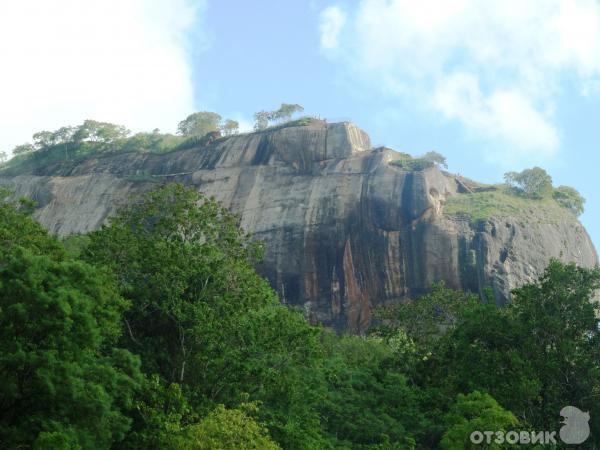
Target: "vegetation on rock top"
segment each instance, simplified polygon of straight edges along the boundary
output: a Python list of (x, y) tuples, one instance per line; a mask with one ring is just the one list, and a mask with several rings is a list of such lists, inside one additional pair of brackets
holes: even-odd
[(402, 169), (412, 171), (419, 171), (434, 167), (440, 167), (447, 168), (447, 162), (445, 157), (439, 153), (434, 151), (430, 151), (420, 157), (415, 158), (406, 153), (399, 153), (400, 158), (399, 158), (390, 162), (391, 165), (402, 168)]
[(260, 111), (254, 114), (255, 123), (254, 130), (259, 131), (267, 129), (271, 123), (280, 124), (289, 121), (295, 113), (304, 111), (304, 109), (301, 105), (295, 104), (290, 104), (282, 103), (279, 109), (272, 111)]
[[(77, 126), (66, 126), (54, 131), (41, 131), (33, 134), (33, 143), (27, 143), (16, 146), (12, 151), (13, 157), (9, 160), (6, 152), (0, 152), (0, 171), (8, 176), (62, 162), (83, 160), (91, 156), (133, 152), (167, 153), (172, 151), (183, 150), (207, 145), (220, 138), (239, 134), (239, 124), (236, 120), (224, 119), (215, 112), (202, 111), (191, 114), (178, 124), (177, 134), (162, 133), (157, 128), (150, 132), (142, 132), (133, 134), (124, 126), (111, 123), (88, 120)], [(256, 130), (276, 130), (280, 128), (309, 125), (317, 119), (306, 117), (291, 121), (292, 115), (303, 110), (300, 105), (283, 103), (277, 111), (256, 113), (260, 116), (255, 127)]]
[(505, 175), (506, 184), (502, 185), (491, 186), (468, 193), (459, 194), (447, 198), (444, 205), (444, 213), (448, 215), (455, 215), (462, 214), (467, 215), (475, 222), (493, 217), (503, 217), (534, 218), (545, 223), (555, 223), (572, 217), (576, 217), (583, 213), (585, 200), (574, 188), (565, 186), (553, 187), (551, 177), (542, 168), (537, 167), (519, 172), (510, 172)]
[[(493, 217), (534, 217), (539, 220), (554, 222), (565, 219), (564, 209), (577, 217), (583, 213), (585, 200), (576, 189), (566, 186), (553, 187), (551, 176), (542, 168), (536, 167), (520, 172), (509, 172), (504, 175), (505, 185), (493, 185), (476, 188), (472, 192), (460, 194), (447, 198), (445, 202), (444, 213), (448, 215), (467, 215), (475, 222)], [(421, 171), (432, 167), (447, 168), (446, 157), (436, 152), (430, 152), (416, 158), (406, 153), (399, 153), (399, 158), (389, 163), (406, 171)]]
[(473, 223), (494, 217), (498, 218), (507, 217), (534, 219), (546, 223), (555, 223), (573, 217), (552, 198), (534, 200), (516, 195), (504, 185), (498, 185), (478, 192), (457, 194), (447, 198), (444, 204), (443, 213), (450, 216), (461, 215), (467, 215)]

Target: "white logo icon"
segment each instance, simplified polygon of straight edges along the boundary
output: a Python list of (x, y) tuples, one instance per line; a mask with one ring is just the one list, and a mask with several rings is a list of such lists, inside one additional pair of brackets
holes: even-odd
[(590, 428), (588, 423), (590, 419), (589, 413), (582, 411), (576, 407), (572, 406), (566, 406), (560, 411), (560, 415), (564, 417), (563, 426), (560, 430), (559, 434), (562, 441), (567, 444), (582, 444), (589, 436), (590, 432)]

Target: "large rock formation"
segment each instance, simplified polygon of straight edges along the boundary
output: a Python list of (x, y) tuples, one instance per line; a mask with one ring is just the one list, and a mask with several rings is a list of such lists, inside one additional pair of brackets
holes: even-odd
[(38, 201), (37, 219), (52, 232), (62, 236), (94, 230), (130, 196), (156, 186), (156, 182), (180, 181), (216, 198), (241, 217), (241, 226), (266, 243), (265, 261), (257, 268), (266, 276), (286, 304), (302, 306), (310, 319), (342, 330), (359, 331), (368, 326), (374, 306), (419, 295), (433, 282), (444, 281), (449, 287), (480, 292), (491, 286), (499, 302), (505, 302), (511, 289), (538, 276), (552, 257), (588, 266), (596, 265), (597, 255), (585, 229), (568, 212), (561, 212), (551, 221), (533, 214), (494, 216), (474, 223), (463, 215), (445, 215), (443, 206), (450, 197), (464, 195), (477, 186), (434, 167), (419, 171), (403, 169), (390, 164), (399, 154), (388, 148), (372, 149), (367, 135), (351, 123), (329, 124), (314, 122), (308, 126), (291, 127), (224, 138), (203, 147), (162, 154), (132, 152), (91, 157), (79, 162), (55, 164), (0, 178), (0, 182), (20, 195)]

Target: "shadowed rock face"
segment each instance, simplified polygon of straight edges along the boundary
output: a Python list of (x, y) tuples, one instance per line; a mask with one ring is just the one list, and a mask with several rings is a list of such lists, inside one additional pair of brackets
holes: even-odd
[(131, 180), (132, 175), (155, 175), (154, 180), (182, 182), (220, 200), (222, 204), (240, 216), (241, 226), (266, 244), (265, 259), (257, 269), (270, 280), (285, 304), (302, 306), (309, 320), (352, 332), (362, 331), (369, 325), (373, 306), (420, 295), (433, 282), (444, 281), (449, 287), (482, 293), (487, 285), (492, 288), (499, 303), (506, 301), (512, 288), (538, 277), (552, 257), (592, 267), (598, 262), (596, 252), (584, 228), (569, 214), (551, 223), (532, 218), (498, 217), (472, 224), (468, 219), (443, 215), (444, 200), (465, 190), (460, 178), (434, 168), (418, 171), (406, 171), (389, 164), (398, 154), (390, 149), (371, 150), (369, 136), (350, 123), (328, 124), (316, 122), (309, 126), (287, 128), (220, 139), (206, 147), (163, 154), (128, 153), (91, 158), (79, 163), (65, 163), (10, 177), (0, 177), (0, 182), (20, 195), (38, 200), (37, 219), (52, 232), (62, 236), (97, 229), (117, 207), (131, 196), (155, 187), (157, 183)]

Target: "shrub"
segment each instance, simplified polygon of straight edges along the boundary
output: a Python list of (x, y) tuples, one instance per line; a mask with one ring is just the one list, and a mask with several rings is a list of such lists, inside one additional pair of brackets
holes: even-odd
[(581, 215), (584, 211), (584, 206), (585, 200), (577, 190), (571, 187), (567, 186), (560, 186), (553, 191), (553, 197), (557, 202), (557, 203), (571, 212), (577, 216)]
[(393, 161), (389, 164), (411, 171), (421, 171), (435, 166), (434, 162), (430, 160), (422, 158), (417, 158), (413, 159), (401, 159)]

